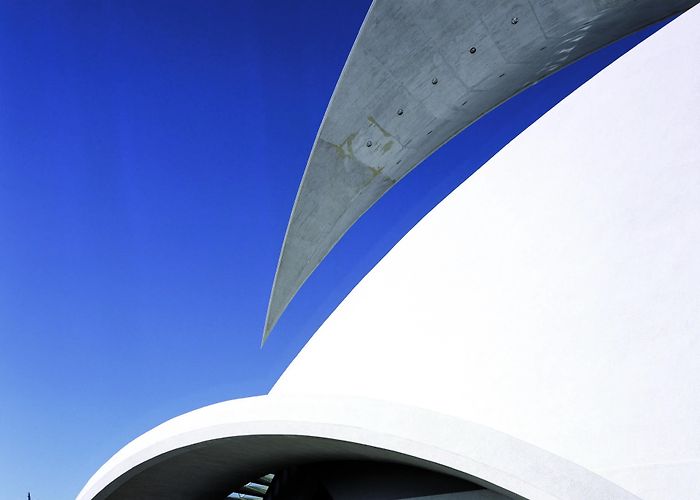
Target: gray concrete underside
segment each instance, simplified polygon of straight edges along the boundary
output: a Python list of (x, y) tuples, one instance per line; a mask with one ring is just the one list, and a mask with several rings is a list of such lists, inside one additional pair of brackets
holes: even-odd
[(645, 26), (692, 7), (698, 0), (376, 0), (371, 6), (341, 74), (318, 133), (293, 208), (275, 276), (263, 334), (263, 343), (300, 287), (352, 224), (400, 179), (452, 137), (510, 97), (574, 61)]
[[(476, 481), (484, 487), (495, 488), (463, 473), (410, 456), (358, 444), (304, 436), (242, 436), (208, 441), (173, 451), (143, 464), (123, 475), (95, 496), (95, 500), (204, 500), (225, 499), (231, 491), (257, 477), (292, 465), (343, 460), (372, 461), (408, 465), (443, 474), (466, 481)], [(491, 500), (519, 498), (491, 490), (479, 490), (473, 494), (459, 493), (465, 498), (487, 498)], [(377, 484), (374, 489), (381, 490), (381, 484)]]

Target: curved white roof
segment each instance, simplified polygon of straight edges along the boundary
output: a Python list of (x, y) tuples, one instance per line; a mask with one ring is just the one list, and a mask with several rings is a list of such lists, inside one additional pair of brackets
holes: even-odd
[(278, 382), (271, 394), (330, 394), (379, 398), (432, 409), (495, 428), (593, 470), (646, 499), (700, 498), (700, 66), (698, 62), (700, 10), (696, 7), (647, 39), (564, 100), (514, 140), (432, 211), (368, 274), (321, 327)]
[(352, 292), (304, 348), (268, 396), (213, 405), (166, 422), (123, 448), (94, 475), (77, 498), (194, 498), (225, 489), (294, 461), (359, 458), (403, 461), (473, 480), (518, 499), (700, 498), (700, 335), (700, 140), (700, 66), (696, 65), (700, 36), (700, 8), (695, 8), (669, 24), (584, 85), (513, 141), (418, 224)]
[(636, 497), (593, 473), (528, 444), (483, 426), (424, 410), (372, 400), (339, 398), (298, 398), (265, 396), (221, 403), (190, 412), (167, 422), (138, 438), (121, 450), (94, 475), (78, 496), (78, 500), (100, 499), (167, 498), (222, 498), (236, 486), (285, 464), (344, 459), (386, 460), (422, 466), (475, 481), (514, 498), (526, 498), (531, 500), (578, 499), (632, 500)]

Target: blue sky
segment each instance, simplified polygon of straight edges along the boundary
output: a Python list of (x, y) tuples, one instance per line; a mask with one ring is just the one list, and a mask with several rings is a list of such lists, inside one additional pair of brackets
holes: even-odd
[(636, 34), (572, 66), (514, 98), (449, 143), (395, 187), (346, 236), (301, 291), (261, 351), (259, 346), (270, 288), (288, 217), (316, 131), (369, 2), (144, 1), (0, 2), (0, 498), (43, 500), (73, 498), (92, 473), (122, 445), (164, 420), (206, 404), (267, 392), (292, 358), (352, 287), (418, 220), (528, 124), (655, 28)]

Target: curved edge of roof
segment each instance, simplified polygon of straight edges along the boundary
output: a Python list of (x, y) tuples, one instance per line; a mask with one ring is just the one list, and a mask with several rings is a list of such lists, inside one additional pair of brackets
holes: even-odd
[[(206, 459), (208, 447), (224, 439), (232, 451), (248, 436), (266, 436), (268, 446), (245, 450), (239, 463), (231, 463), (225, 475), (235, 476), (237, 467), (245, 469), (249, 462), (262, 465), (275, 463), (275, 443), (282, 446), (290, 436), (302, 437), (297, 451), (286, 448), (287, 457), (312, 460), (314, 448), (320, 459), (342, 459), (362, 453), (371, 458), (390, 455), (394, 461), (427, 464), (509, 496), (534, 500), (599, 498), (629, 500), (637, 497), (599, 475), (542, 449), (490, 428), (427, 410), (374, 400), (349, 398), (260, 396), (220, 403), (189, 412), (164, 423), (134, 440), (118, 452), (95, 473), (78, 495), (77, 500), (106, 499), (119, 488), (159, 466), (161, 477), (168, 474), (168, 457), (176, 456), (180, 467), (187, 467), (189, 483), (197, 483), (197, 464)], [(171, 469), (171, 475), (181, 474), (182, 469)], [(316, 446), (305, 446), (314, 439)], [(339, 442), (352, 447), (337, 446)], [(146, 483), (153, 484), (147, 477)]]
[[(530, 86), (596, 50), (653, 23), (682, 12), (697, 4), (698, 0), (645, 0), (635, 3), (633, 12), (624, 1), (613, 7), (591, 0), (566, 0), (547, 6), (541, 3), (460, 2), (428, 3), (385, 0), (371, 5), (341, 73), (316, 136), (291, 213), (275, 273), (260, 344), (264, 344), (275, 325), (300, 288), (350, 227), (401, 178), (474, 121)], [(490, 59), (481, 66), (474, 66), (475, 57)], [(447, 42), (458, 37), (461, 43)]]
[[(295, 197), (287, 227), (286, 228), (273, 280), (272, 287), (267, 307), (261, 343), (261, 347), (264, 345), (269, 335), (279, 319), (280, 314), (275, 317), (274, 296), (280, 274), (279, 271), (282, 264), (285, 246), (291, 227), (291, 219), (296, 210), (302, 195), (301, 187), (304, 183), (309, 171), (309, 165), (311, 162), (311, 158), (309, 158), (301, 179), (299, 188)], [(325, 123), (331, 111), (334, 100), (343, 81), (343, 77), (347, 70), (347, 62), (355, 51), (362, 34), (366, 27), (368, 19), (377, 0), (373, 0), (364, 18), (357, 35), (354, 41), (340, 75), (337, 81), (313, 143), (312, 152), (316, 147), (318, 143)], [(283, 311), (291, 301), (294, 295), (291, 295), (281, 309)]]

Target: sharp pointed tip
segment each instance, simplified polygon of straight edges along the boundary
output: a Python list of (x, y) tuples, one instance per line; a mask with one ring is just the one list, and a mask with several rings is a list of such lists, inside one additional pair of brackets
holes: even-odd
[(260, 347), (262, 349), (264, 346), (268, 338), (276, 323), (276, 322), (270, 320), (269, 314), (266, 319), (265, 326), (263, 330)]
[(276, 300), (276, 289), (273, 285), (273, 291), (272, 289), (270, 300), (266, 314), (263, 332), (261, 342), (261, 348), (263, 348), (270, 334), (276, 325), (279, 319), (280, 315), (277, 304)]

